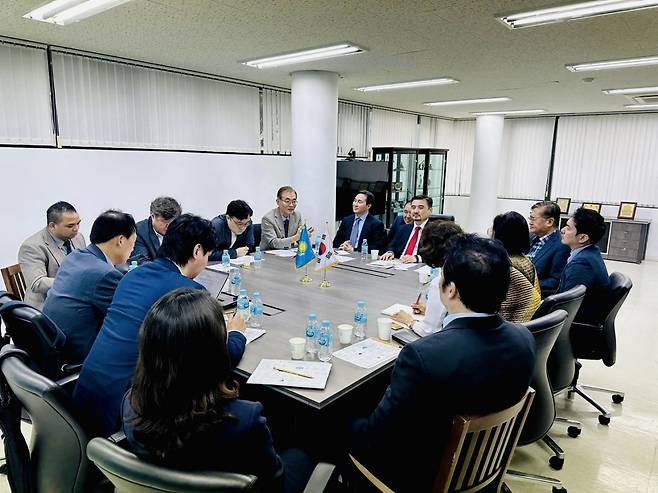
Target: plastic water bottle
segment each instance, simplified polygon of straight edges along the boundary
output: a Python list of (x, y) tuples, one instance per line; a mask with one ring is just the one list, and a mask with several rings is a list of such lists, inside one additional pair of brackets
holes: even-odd
[(240, 289), (239, 294), (237, 301), (237, 313), (242, 315), (243, 318), (246, 322), (249, 318), (250, 311), (249, 304), (249, 300), (247, 296), (247, 289)]
[(262, 267), (263, 259), (263, 255), (261, 251), (260, 246), (256, 246), (255, 248), (254, 257), (254, 266), (256, 270), (260, 269)]
[(137, 261), (133, 260), (130, 264), (128, 268), (128, 271), (132, 271), (134, 269), (138, 267), (138, 265)]
[(332, 331), (329, 320), (323, 320), (320, 327), (319, 331), (318, 344), (318, 360), (325, 362), (330, 360), (332, 356), (332, 342), (333, 336)]
[(308, 354), (314, 355), (317, 353), (318, 347), (319, 327), (316, 314), (311, 312), (308, 316), (308, 319), (305, 332), (306, 344), (305, 349)]
[(222, 266), (228, 273), (230, 266), (230, 256), (228, 250), (224, 250), (222, 256)]
[(360, 340), (364, 339), (366, 334), (367, 320), (367, 314), (366, 303), (363, 301), (357, 301), (354, 316), (355, 329), (354, 334), (355, 339)]
[(431, 288), (431, 284), (434, 279), (439, 276), (439, 272), (440, 272), (439, 268), (435, 267), (432, 267), (430, 273), (429, 280), (425, 290), (425, 304), (427, 304), (428, 299), (429, 295), (429, 291)]
[(258, 329), (262, 328), (263, 320), (263, 305), (260, 294), (259, 292), (253, 292), (250, 305), (250, 311), (249, 326)]
[(230, 293), (235, 296), (239, 294), (241, 290), (240, 288), (241, 284), (241, 273), (239, 267), (231, 267), (229, 276), (230, 280)]
[(367, 261), (369, 252), (367, 239), (364, 238), (362, 243), (361, 250), (361, 260), (365, 262)]

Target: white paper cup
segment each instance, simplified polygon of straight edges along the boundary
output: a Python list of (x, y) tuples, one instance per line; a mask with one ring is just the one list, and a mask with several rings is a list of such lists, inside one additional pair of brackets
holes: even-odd
[(339, 336), (339, 340), (341, 344), (350, 344), (352, 340), (353, 326), (349, 324), (341, 324), (337, 326)]
[(390, 341), (391, 339), (392, 323), (393, 321), (389, 318), (377, 318), (378, 335), (381, 340)]
[(294, 337), (289, 340), (291, 351), (292, 359), (303, 359), (305, 354), (305, 346), (306, 342), (304, 338), (298, 337)]
[(419, 283), (423, 285), (429, 283), (430, 277), (430, 276), (428, 273), (424, 272), (419, 272)]
[(379, 256), (379, 250), (375, 249), (372, 249), (371, 252), (371, 259), (374, 261), (378, 260)]

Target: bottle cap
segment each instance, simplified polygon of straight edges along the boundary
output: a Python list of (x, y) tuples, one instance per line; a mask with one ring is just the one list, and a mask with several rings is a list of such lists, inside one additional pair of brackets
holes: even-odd
[(252, 296), (256, 297), (260, 297), (260, 293), (258, 292), (253, 292)]
[(364, 307), (366, 303), (364, 302), (366, 301), (362, 301), (360, 300), (358, 301), (357, 302), (357, 306), (362, 307)]
[(244, 295), (245, 297), (247, 294), (247, 290), (245, 289), (240, 289), (239, 294), (240, 296)]
[(322, 323), (323, 326), (328, 326), (330, 325), (330, 321), (328, 320), (323, 320)]
[(317, 315), (314, 313), (310, 313), (308, 316), (309, 319), (317, 319)]

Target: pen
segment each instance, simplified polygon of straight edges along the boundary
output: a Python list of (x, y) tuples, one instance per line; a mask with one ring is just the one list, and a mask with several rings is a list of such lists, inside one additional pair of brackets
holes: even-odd
[(290, 374), (306, 378), (312, 379), (313, 377), (308, 375), (297, 372), (290, 370), (281, 368), (277, 368), (275, 367), (274, 369), (280, 372), (284, 372)]

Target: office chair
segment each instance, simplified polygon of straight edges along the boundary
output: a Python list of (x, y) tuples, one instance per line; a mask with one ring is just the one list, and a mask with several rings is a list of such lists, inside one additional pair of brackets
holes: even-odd
[(454, 222), (455, 220), (455, 216), (453, 215), (441, 214), (431, 214), (428, 219), (429, 222), (436, 221), (450, 221)]
[[(536, 356), (534, 370), (530, 386), (535, 390), (535, 397), (531, 406), (518, 442), (519, 446), (527, 445), (543, 439), (556, 454), (549, 459), (549, 464), (555, 469), (561, 469), (564, 462), (564, 452), (548, 435), (556, 416), (554, 396), (549, 381), (547, 373), (547, 360), (568, 316), (567, 312), (563, 310), (557, 310), (524, 324), (533, 335), (536, 347)], [(566, 493), (560, 480), (543, 476), (512, 470), (508, 470), (506, 474), (524, 479), (553, 484), (553, 491)]]
[[(506, 409), (490, 414), (478, 416), (459, 415), (454, 418), (448, 441), (442, 453), (439, 469), (432, 489), (432, 493), (495, 491), (510, 492), (503, 480), (509, 463), (535, 395), (535, 391), (530, 387), (520, 401)], [(360, 474), (364, 476), (374, 488), (384, 493), (393, 493), (391, 489), (375, 476), (351, 454), (350, 459)]]
[(254, 245), (254, 247), (259, 246), (260, 246), (261, 242), (262, 231), (261, 224), (259, 223), (257, 224), (253, 224)]
[[(543, 300), (540, 306), (533, 316), (533, 321), (557, 310), (565, 310), (568, 315), (548, 358), (547, 369), (548, 378), (555, 397), (569, 388), (575, 375), (576, 359), (573, 353), (570, 337), (570, 330), (574, 319), (580, 307), (586, 292), (585, 286), (577, 285), (570, 290), (549, 296)], [(582, 427), (580, 422), (556, 416), (555, 421), (568, 424), (567, 432), (570, 437), (574, 438), (580, 435)], [(547, 442), (548, 446), (552, 448), (551, 444)]]
[[(87, 455), (113, 484), (117, 493), (126, 493), (167, 492), (171, 493), (234, 492), (258, 492), (259, 488), (257, 476), (215, 471), (188, 471), (176, 470), (144, 461), (132, 453), (104, 438), (93, 438), (87, 446)], [(303, 493), (323, 493), (333, 476), (335, 465), (320, 463), (315, 468)]]
[[(609, 367), (616, 363), (616, 344), (615, 319), (618, 312), (633, 286), (631, 279), (619, 272), (614, 272), (609, 276), (610, 285), (607, 299), (601, 301), (600, 324), (588, 324), (576, 321), (572, 323), (571, 332), (571, 340), (575, 357), (581, 359), (602, 360), (605, 365)], [(574, 378), (568, 389), (569, 398), (575, 393), (581, 396), (601, 413), (598, 417), (599, 422), (604, 425), (608, 425), (610, 421), (610, 413), (586, 393), (583, 389), (598, 391), (612, 394), (613, 402), (619, 404), (624, 401), (624, 392), (600, 387), (585, 385), (579, 385), (578, 381), (582, 364), (576, 361)]]
[(21, 300), (25, 299), (26, 285), (25, 280), (19, 263), (0, 269), (0, 270), (5, 286), (6, 290)]

